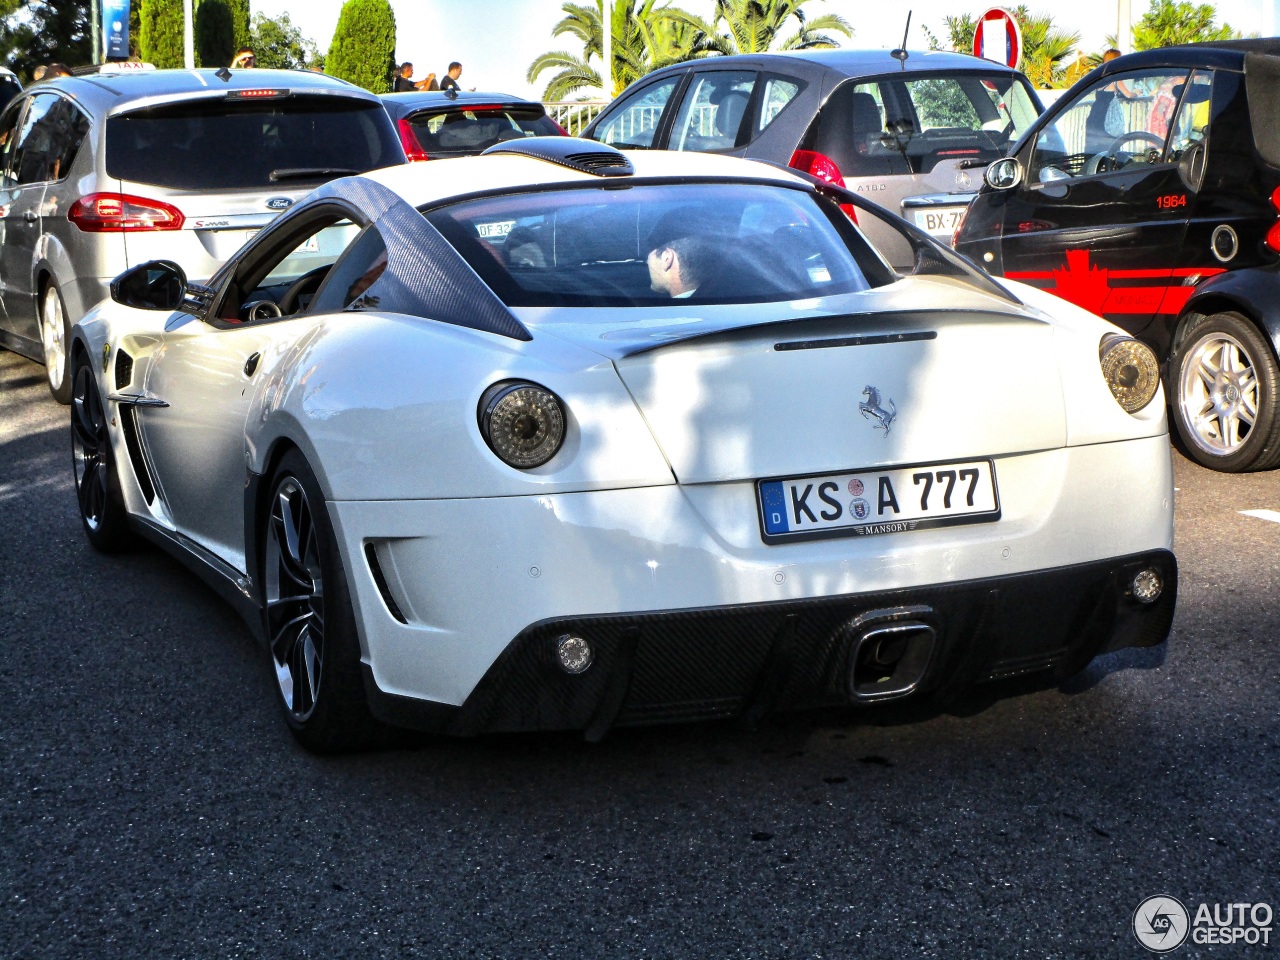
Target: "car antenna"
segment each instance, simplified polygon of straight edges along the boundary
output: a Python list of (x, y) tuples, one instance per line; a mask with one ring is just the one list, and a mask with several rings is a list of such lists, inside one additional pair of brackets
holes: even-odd
[(232, 74), (226, 66), (222, 66), (214, 75), (225, 83), (231, 79)]
[(906, 49), (912, 12), (909, 9), (901, 48), (892, 50), (890, 55), (899, 61), (904, 71), (906, 62), (909, 56), (908, 50)]

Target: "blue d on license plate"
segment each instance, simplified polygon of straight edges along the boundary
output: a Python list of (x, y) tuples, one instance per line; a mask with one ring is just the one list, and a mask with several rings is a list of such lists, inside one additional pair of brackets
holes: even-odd
[(870, 535), (903, 532), (931, 527), (998, 520), (1000, 513), (993, 462), (987, 460), (910, 467), (864, 470), (850, 473), (757, 481), (757, 494), (763, 538), (768, 543), (809, 538)]

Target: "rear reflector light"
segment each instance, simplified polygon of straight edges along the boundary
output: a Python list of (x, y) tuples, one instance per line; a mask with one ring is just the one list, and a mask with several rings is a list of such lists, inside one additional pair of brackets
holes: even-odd
[[(830, 157), (816, 151), (796, 150), (789, 162), (789, 166), (837, 186), (844, 188), (846, 185), (838, 166)], [(856, 225), (857, 219), (854, 207), (850, 204), (840, 204), (842, 210)]]
[(286, 89), (250, 89), (229, 91), (226, 95), (227, 100), (252, 100), (275, 99), (287, 97), (290, 91)]
[(422, 147), (409, 121), (405, 119), (401, 119), (396, 123), (401, 143), (408, 161), (413, 162), (430, 160), (429, 156)]
[[(1275, 252), (1280, 252), (1280, 220), (1272, 225), (1267, 234), (1265, 240), (1266, 246)], [(1272, 193), (1270, 198), (1273, 208), (1280, 214), (1280, 187), (1277, 187)]]
[(84, 232), (120, 232), (180, 230), (185, 222), (184, 216), (176, 207), (160, 201), (128, 195), (111, 193), (94, 193), (81, 198), (68, 210), (68, 219)]

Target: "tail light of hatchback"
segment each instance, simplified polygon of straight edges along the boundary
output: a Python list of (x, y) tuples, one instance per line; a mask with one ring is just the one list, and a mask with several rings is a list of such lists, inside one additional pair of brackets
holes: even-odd
[(426, 161), (430, 159), (417, 137), (410, 122), (406, 119), (401, 119), (396, 123), (401, 143), (408, 162)]
[[(796, 150), (788, 164), (791, 167), (843, 188), (847, 186), (837, 164), (829, 156), (815, 151), (803, 150)], [(855, 208), (850, 204), (840, 204), (841, 209), (856, 225), (857, 219)]]
[[(1275, 252), (1280, 253), (1280, 219), (1276, 223), (1271, 226), (1265, 238), (1265, 242), (1268, 248)], [(1272, 193), (1270, 199), (1273, 208), (1280, 214), (1280, 187), (1277, 187)]]
[(178, 231), (184, 226), (185, 216), (175, 207), (161, 201), (117, 193), (95, 193), (84, 196), (75, 202), (68, 212), (68, 219), (84, 232)]

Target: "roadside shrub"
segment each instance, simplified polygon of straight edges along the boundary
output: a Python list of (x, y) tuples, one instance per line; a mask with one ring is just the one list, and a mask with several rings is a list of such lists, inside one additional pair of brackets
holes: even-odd
[(201, 0), (195, 12), (194, 35), (196, 62), (198, 66), (209, 67), (227, 66), (231, 60), (237, 47), (234, 36), (232, 11), (227, 0)]
[(139, 51), (143, 60), (152, 63), (158, 68), (180, 68), (185, 65), (184, 50), (184, 12), (182, 0), (142, 0), (140, 14)]
[(347, 0), (342, 9), (325, 62), (326, 71), (330, 74), (376, 93), (390, 92), (396, 43), (396, 27), (394, 14), (388, 0)]

